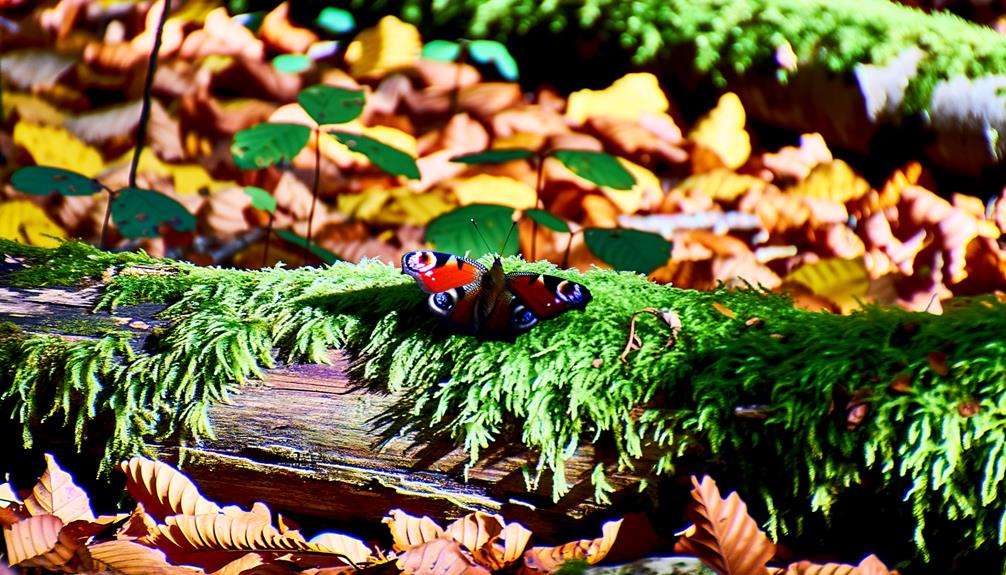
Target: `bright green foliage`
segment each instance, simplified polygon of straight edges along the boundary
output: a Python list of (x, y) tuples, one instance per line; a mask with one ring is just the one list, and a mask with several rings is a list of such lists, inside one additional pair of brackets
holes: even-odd
[(411, 179), (420, 179), (420, 172), (414, 159), (404, 152), (368, 136), (340, 131), (329, 131), (339, 142), (347, 146), (350, 150), (364, 154), (373, 164), (388, 174), (404, 176)]
[(551, 155), (560, 161), (572, 172), (598, 185), (618, 189), (630, 189), (635, 185), (636, 181), (634, 177), (614, 156), (601, 152), (586, 150), (570, 150), (565, 149), (553, 151)]
[(230, 150), (239, 169), (260, 169), (282, 162), (290, 162), (307, 143), (311, 131), (308, 126), (285, 123), (262, 123), (236, 133)]
[(459, 43), (450, 41), (437, 39), (424, 43), (421, 54), (423, 58), (444, 62), (452, 62), (456, 60), (460, 53), (461, 47)]
[(516, 232), (511, 233), (514, 209), (507, 206), (488, 204), (473, 204), (455, 209), (440, 216), (429, 222), (426, 233), (426, 240), (434, 244), (436, 250), (473, 257), (498, 251), (503, 255), (513, 255), (519, 252), (519, 244)]
[(590, 228), (583, 231), (585, 243), (592, 253), (616, 269), (648, 274), (666, 263), (670, 257), (672, 244), (658, 234), (636, 230), (617, 228), (608, 229)]
[(516, 160), (527, 160), (537, 155), (531, 150), (519, 148), (501, 148), (465, 154), (452, 157), (450, 161), (467, 164), (498, 164)]
[[(108, 254), (74, 243), (50, 251), (3, 242), (0, 251), (27, 259), (33, 266), (4, 280), (67, 280), (118, 269), (106, 290), (103, 305), (154, 298), (173, 303), (160, 317), (169, 323), (147, 349), (130, 349), (122, 334), (72, 342), (0, 328), (0, 389), (7, 411), (26, 424), (26, 442), (37, 420), (59, 417), (72, 427), (102, 433), (88, 426), (102, 416), (115, 415), (107, 456), (113, 462), (139, 448), (144, 436), (210, 436), (205, 410), (275, 360), (325, 361), (327, 348), (344, 347), (354, 352), (353, 374), (359, 381), (402, 393), (390, 428), (452, 434), (476, 460), (494, 441), (521, 441), (540, 457), (540, 470), (554, 473), (554, 496), (567, 492), (564, 462), (578, 445), (599, 439), (616, 447), (622, 465), (638, 464), (645, 452), (658, 455), (653, 472), (673, 475), (677, 466), (731, 480), (757, 516), (767, 517), (772, 535), (815, 528), (867, 494), (884, 505), (876, 520), (917, 527), (916, 544), (985, 551), (1001, 557), (1006, 432), (1006, 304), (989, 297), (960, 303), (937, 315), (873, 307), (846, 317), (794, 309), (786, 299), (754, 290), (701, 292), (651, 284), (637, 274), (595, 270), (582, 274), (513, 258), (504, 259), (505, 270), (549, 273), (583, 282), (595, 296), (584, 312), (562, 314), (508, 343), (442, 333), (425, 310), (424, 297), (412, 279), (382, 262), (341, 263), (322, 269), (243, 271), (202, 268), (125, 254)], [(638, 316), (635, 329), (642, 345), (620, 361), (633, 312), (649, 307), (676, 312), (683, 325), (669, 348), (667, 324), (648, 313)], [(127, 275), (122, 268), (156, 265), (176, 270), (174, 275)], [(849, 395), (865, 398), (866, 415), (856, 424), (847, 413)], [(600, 500), (607, 491), (603, 467), (590, 474)], [(946, 354), (947, 374), (928, 361), (934, 351)], [(762, 418), (744, 416), (749, 406), (761, 406)], [(889, 386), (897, 376), (910, 375), (910, 385)], [(735, 317), (723, 314), (713, 304), (729, 307)]]
[(467, 44), (468, 53), (474, 61), (483, 64), (489, 63), (493, 64), (504, 79), (515, 82), (519, 77), (517, 63), (504, 44), (491, 40), (471, 40)]
[(138, 188), (127, 188), (120, 189), (112, 201), (111, 207), (113, 220), (122, 235), (128, 238), (149, 237), (156, 237), (160, 235), (159, 229), (161, 225), (167, 225), (178, 231), (187, 231), (195, 229), (195, 218), (177, 201), (159, 192)]
[(524, 216), (551, 230), (563, 233), (569, 233), (570, 229), (568, 223), (564, 220), (547, 211), (539, 209), (528, 209), (523, 212)]
[(331, 34), (344, 34), (353, 30), (356, 26), (355, 19), (351, 13), (345, 10), (329, 6), (322, 9), (315, 21), (320, 28)]
[(607, 42), (611, 48), (622, 47), (638, 65), (683, 54), (693, 57), (693, 69), (706, 74), (721, 85), (731, 76), (761, 68), (782, 71), (775, 59), (777, 49), (788, 41), (803, 66), (811, 64), (839, 74), (850, 74), (858, 63), (884, 65), (910, 47), (922, 49), (926, 54), (914, 78), (908, 82), (903, 109), (909, 114), (927, 109), (935, 83), (960, 75), (973, 78), (1006, 72), (1006, 38), (986, 27), (973, 24), (946, 13), (929, 14), (890, 2), (874, 0), (641, 0), (589, 0), (582, 2), (540, 2), (533, 0), (465, 0), (428, 3), (411, 0), (375, 3), (353, 0), (354, 8), (398, 12), (429, 35), (457, 33), (457, 26), (467, 27), (466, 37), (492, 37), (503, 42), (534, 30), (557, 32), (576, 26)]
[(265, 211), (269, 213), (275, 213), (277, 205), (275, 198), (267, 191), (259, 187), (253, 186), (245, 186), (244, 190), (251, 200), (251, 205), (257, 209)]
[(30, 166), (18, 170), (11, 176), (11, 184), (17, 189), (25, 193), (36, 195), (43, 195), (58, 194), (66, 196), (92, 195), (104, 188), (98, 181), (75, 172), (63, 169), (44, 166)]
[(320, 125), (345, 123), (357, 118), (362, 113), (365, 101), (365, 96), (363, 90), (353, 90), (320, 84), (306, 88), (299, 93), (297, 98), (299, 103), (310, 116)]

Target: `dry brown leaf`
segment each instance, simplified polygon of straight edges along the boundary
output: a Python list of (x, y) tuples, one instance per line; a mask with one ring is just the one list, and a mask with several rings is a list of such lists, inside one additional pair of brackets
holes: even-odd
[(680, 147), (659, 137), (651, 131), (643, 127), (638, 121), (606, 117), (595, 117), (588, 120), (588, 125), (603, 141), (607, 142), (616, 154), (646, 165), (662, 162), (677, 164), (687, 161), (688, 155), (686, 151)]
[(450, 539), (438, 538), (411, 548), (400, 555), (396, 562), (396, 566), (406, 575), (489, 575), (489, 570), (475, 563), (471, 555), (464, 550), (458, 542)]
[(40, 567), (55, 571), (63, 571), (62, 567), (75, 557), (79, 542), (71, 538), (59, 537), (64, 525), (60, 518), (53, 515), (44, 514), (27, 518), (3, 529), (6, 548), (10, 565), (25, 567)]
[(622, 521), (622, 519), (607, 522), (602, 525), (602, 537), (596, 539), (575, 541), (554, 547), (533, 547), (524, 554), (525, 567), (530, 570), (542, 573), (555, 573), (564, 562), (573, 559), (583, 560), (592, 565), (602, 561), (610, 550), (618, 534)]
[(503, 82), (483, 82), (469, 87), (463, 88), (458, 96), (458, 103), (459, 109), (469, 112), (479, 117), (487, 120), (506, 109), (523, 102), (523, 96), (519, 84)]
[(707, 565), (722, 575), (759, 575), (767, 573), (766, 565), (775, 553), (775, 544), (767, 538), (747, 512), (747, 507), (735, 491), (723, 499), (714, 480), (705, 475), (700, 483), (693, 475), (692, 482), (694, 487), (691, 493), (694, 500), (688, 507), (687, 513), (693, 524), (687, 531), (683, 539), (684, 544)]
[(200, 493), (196, 485), (185, 475), (168, 464), (138, 457), (120, 463), (119, 467), (127, 476), (127, 489), (132, 497), (143, 505), (147, 513), (161, 521), (170, 516), (180, 514), (209, 514), (219, 512), (220, 508), (217, 504), (204, 498)]
[(211, 56), (229, 56), (242, 59), (262, 61), (265, 51), (264, 44), (249, 29), (233, 20), (228, 14), (225, 8), (221, 7), (211, 11), (206, 17), (202, 29), (194, 31), (186, 37), (179, 50), (179, 56), (188, 60), (196, 60)]
[(24, 499), (24, 507), (32, 516), (53, 515), (65, 523), (80, 520), (94, 521), (94, 517), (87, 494), (74, 483), (71, 475), (61, 469), (51, 454), (45, 454), (47, 468), (29, 496)]
[(473, 553), (474, 560), (491, 571), (496, 571), (507, 566), (520, 558), (532, 533), (518, 523), (506, 524), (501, 516), (476, 512), (467, 515), (451, 523), (445, 530), (444, 536), (456, 541)]
[(350, 74), (356, 78), (369, 78), (380, 77), (390, 72), (413, 65), (419, 58), (422, 47), (420, 35), (415, 26), (404, 22), (394, 16), (382, 17), (376, 26), (361, 31), (346, 49), (345, 60), (350, 66)]
[(523, 182), (503, 176), (494, 176), (486, 174), (481, 174), (471, 177), (445, 182), (443, 187), (452, 191), (459, 205), (482, 204), (488, 203), (504, 205), (522, 210), (535, 207), (536, 195), (534, 188)]
[(296, 25), (291, 22), (289, 16), (289, 2), (283, 2), (264, 17), (259, 30), (259, 34), (270, 47), (280, 52), (304, 54), (311, 45), (318, 41), (318, 36), (310, 30)]
[(785, 181), (802, 180), (808, 176), (813, 168), (820, 164), (832, 162), (833, 157), (820, 133), (801, 134), (799, 146), (785, 146), (775, 153), (767, 153), (762, 156), (762, 163), (771, 173), (774, 178)]
[[(133, 51), (143, 57), (147, 57), (153, 49), (159, 23), (165, 4), (164, 0), (158, 0), (152, 4), (145, 17), (145, 27), (143, 31), (131, 40), (130, 45)], [(161, 59), (174, 55), (179, 49), (182, 43), (184, 35), (183, 28), (184, 22), (176, 18), (168, 18), (161, 32), (161, 44), (157, 54)]]
[(481, 75), (476, 68), (468, 64), (462, 64), (425, 59), (420, 59), (413, 62), (413, 67), (424, 87), (431, 87), (452, 90), (459, 87), (463, 88), (475, 85), (481, 80)]
[(311, 543), (325, 549), (328, 552), (337, 553), (346, 557), (339, 559), (345, 562), (359, 566), (369, 562), (372, 558), (372, 553), (365, 543), (359, 539), (344, 534), (327, 532), (319, 534), (310, 540)]
[(660, 87), (655, 75), (648, 73), (630, 73), (620, 78), (607, 88), (597, 91), (586, 89), (577, 91), (569, 95), (566, 111), (567, 118), (574, 124), (581, 124), (588, 119), (599, 116), (637, 120), (644, 112), (664, 113), (670, 104)]
[(382, 519), (383, 523), (387, 524), (393, 538), (393, 549), (398, 552), (410, 549), (444, 536), (444, 530), (433, 520), (427, 516), (419, 517), (412, 516), (399, 509), (393, 509)]
[(860, 575), (858, 569), (854, 566), (846, 564), (831, 563), (819, 564), (804, 560), (796, 563), (790, 564), (781, 575)]
[(491, 124), (495, 138), (507, 138), (519, 133), (528, 134), (536, 134), (550, 136), (567, 133), (569, 129), (563, 116), (558, 112), (544, 108), (538, 105), (529, 104), (502, 111), (491, 118)]
[(92, 558), (108, 566), (125, 575), (149, 575), (153, 573), (160, 575), (195, 575), (205, 573), (201, 569), (173, 565), (167, 562), (165, 554), (161, 551), (132, 541), (120, 541), (116, 540), (89, 545), (88, 550)]
[(239, 557), (228, 563), (218, 570), (213, 572), (211, 575), (264, 575), (271, 572), (267, 570), (275, 567), (277, 573), (287, 574), (291, 571), (284, 567), (273, 564), (266, 563), (261, 555), (257, 553), (247, 553)]
[[(752, 190), (765, 190), (771, 185), (763, 180), (750, 175), (740, 174), (728, 169), (722, 168), (704, 173), (691, 176), (677, 184), (672, 191), (685, 192), (700, 192), (717, 201), (729, 202)], [(668, 203), (673, 200), (665, 199), (664, 206), (661, 211), (672, 212)]]
[(793, 186), (786, 189), (786, 193), (804, 197), (827, 199), (837, 202), (842, 203), (860, 199), (870, 191), (870, 186), (866, 181), (855, 173), (849, 165), (841, 160), (833, 160), (832, 162), (820, 164), (813, 168), (805, 179)]

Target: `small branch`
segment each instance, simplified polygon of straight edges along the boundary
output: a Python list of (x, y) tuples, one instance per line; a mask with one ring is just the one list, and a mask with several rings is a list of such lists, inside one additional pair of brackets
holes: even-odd
[(144, 89), (143, 102), (137, 132), (137, 138), (129, 174), (129, 187), (136, 187), (136, 177), (141, 153), (144, 145), (146, 132), (150, 114), (152, 86), (155, 74), (159, 52), (162, 42), (163, 29), (171, 9), (171, 0), (164, 0), (163, 10), (157, 28), (153, 46), (149, 59)]
[(306, 239), (304, 257), (304, 265), (307, 266), (309, 262), (313, 230), (313, 223), (320, 186), (320, 164), (321, 160), (320, 147), (320, 136), (321, 132), (320, 127), (315, 129), (315, 161), (312, 204), (309, 214), (307, 238)]

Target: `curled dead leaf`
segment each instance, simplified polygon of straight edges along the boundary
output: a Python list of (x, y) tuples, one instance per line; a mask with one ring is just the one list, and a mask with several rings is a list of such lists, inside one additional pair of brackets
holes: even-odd
[(563, 563), (572, 559), (584, 560), (589, 564), (595, 564), (603, 560), (610, 550), (617, 536), (622, 523), (620, 519), (613, 521), (608, 521), (602, 525), (602, 537), (595, 539), (588, 539), (570, 542), (556, 547), (534, 547), (524, 553), (525, 568), (533, 572), (550, 574), (556, 572)]

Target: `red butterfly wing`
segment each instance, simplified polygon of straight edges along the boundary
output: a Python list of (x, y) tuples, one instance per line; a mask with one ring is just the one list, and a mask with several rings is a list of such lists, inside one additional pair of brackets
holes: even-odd
[(424, 250), (406, 253), (402, 259), (402, 268), (403, 272), (415, 278), (422, 290), (428, 293), (438, 293), (468, 285), (479, 280), (488, 271), (485, 267), (477, 262), (451, 254)]
[[(587, 288), (581, 284), (554, 276), (523, 272), (506, 274), (506, 286), (536, 319), (542, 320), (554, 317), (571, 309), (583, 310), (593, 297)], [(519, 324), (527, 323), (515, 316), (514, 321)], [(527, 321), (533, 318), (522, 318)]]

